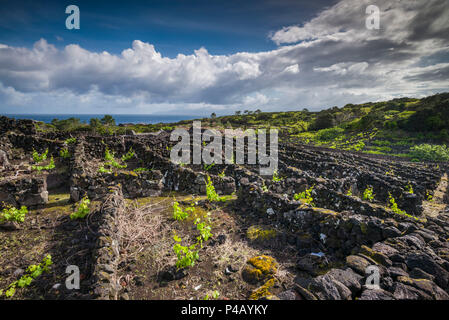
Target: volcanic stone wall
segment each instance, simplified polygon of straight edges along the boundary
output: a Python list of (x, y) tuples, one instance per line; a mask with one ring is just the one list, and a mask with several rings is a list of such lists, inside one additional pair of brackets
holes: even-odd
[(28, 176), (26, 177), (22, 177), (7, 179), (0, 182), (0, 207), (2, 202), (18, 207), (20, 206), (35, 207), (33, 206), (44, 204), (48, 202), (48, 194), (46, 182), (46, 177), (36, 177)]

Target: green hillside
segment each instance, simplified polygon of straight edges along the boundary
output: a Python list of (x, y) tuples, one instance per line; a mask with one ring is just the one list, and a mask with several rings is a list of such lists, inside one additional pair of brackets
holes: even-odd
[(445, 161), (449, 160), (449, 152), (446, 145), (449, 141), (449, 93), (443, 93), (421, 99), (409, 98), (404, 98), (383, 102), (357, 104), (349, 104), (341, 108), (335, 107), (318, 112), (310, 112), (306, 109), (300, 111), (267, 113), (258, 111), (254, 112), (249, 111), (239, 112), (232, 116), (215, 117), (212, 115), (210, 119), (201, 119), (209, 125), (228, 127), (259, 128), (275, 127), (280, 130), (282, 139), (297, 142), (338, 149), (358, 151), (375, 154), (385, 154), (426, 160)]
[[(275, 128), (279, 130), (281, 141), (288, 141), (344, 150), (358, 151), (366, 153), (390, 155), (410, 158), (414, 160), (449, 161), (449, 152), (447, 146), (449, 142), (449, 93), (443, 93), (421, 99), (409, 98), (394, 99), (390, 101), (383, 102), (356, 104), (348, 104), (341, 108), (335, 107), (318, 112), (311, 112), (307, 110), (286, 112), (237, 111), (234, 115), (217, 117), (213, 114), (207, 118), (200, 119), (203, 127), (210, 126), (220, 128), (239, 128), (243, 129), (254, 128)], [(139, 133), (163, 130), (169, 131), (178, 126), (190, 126), (193, 120), (187, 120), (171, 124), (158, 124), (116, 125), (114, 119), (108, 115), (101, 119), (92, 118), (89, 123), (82, 123), (79, 119), (73, 118), (65, 120), (54, 119), (51, 124), (36, 123), (37, 131), (42, 132), (56, 131), (81, 132), (88, 132), (103, 135), (128, 134), (132, 131)]]

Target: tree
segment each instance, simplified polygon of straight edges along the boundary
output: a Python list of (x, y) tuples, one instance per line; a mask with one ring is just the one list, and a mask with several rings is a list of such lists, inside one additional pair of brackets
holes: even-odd
[(92, 128), (96, 128), (101, 126), (101, 121), (97, 118), (91, 118), (90, 121), (90, 125)]
[(214, 119), (218, 116), (215, 115), (217, 114), (213, 112), (210, 117), (212, 118), (210, 119)]
[(241, 115), (241, 111), (235, 111), (235, 115)]
[(115, 121), (113, 117), (110, 115), (106, 115), (101, 119), (101, 123), (104, 125), (115, 125)]
[(332, 115), (328, 113), (322, 113), (318, 115), (313, 125), (314, 130), (318, 130), (330, 128), (334, 126), (334, 119)]
[(75, 130), (83, 126), (81, 123), (80, 119), (78, 118), (71, 117), (71, 118), (61, 120), (55, 119), (52, 120), (51, 123), (53, 125), (59, 130), (64, 131), (70, 131)]

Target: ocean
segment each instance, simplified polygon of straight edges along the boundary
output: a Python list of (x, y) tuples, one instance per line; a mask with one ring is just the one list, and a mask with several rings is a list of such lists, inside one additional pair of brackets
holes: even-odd
[[(168, 123), (172, 123), (177, 122), (183, 120), (189, 120), (201, 118), (203, 117), (199, 116), (175, 115), (149, 115), (127, 114), (117, 114), (112, 116), (115, 120), (116, 124), (128, 123), (137, 124), (145, 124)], [(49, 123), (54, 119), (62, 120), (70, 118), (79, 118), (82, 122), (89, 123), (90, 118), (98, 118), (100, 119), (105, 115), (101, 114), (1, 114), (10, 118), (21, 119), (30, 119), (47, 123)]]

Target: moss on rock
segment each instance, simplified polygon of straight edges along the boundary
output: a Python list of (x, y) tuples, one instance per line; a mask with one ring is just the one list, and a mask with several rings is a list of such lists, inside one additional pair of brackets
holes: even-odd
[(250, 283), (258, 283), (267, 279), (275, 275), (277, 271), (277, 263), (275, 259), (269, 256), (263, 255), (259, 255), (261, 256), (256, 256), (252, 258), (247, 261), (247, 265), (242, 271), (242, 278), (246, 281)]
[(256, 226), (252, 226), (248, 229), (246, 234), (248, 239), (254, 241), (264, 241), (269, 240), (276, 237), (277, 232), (273, 229), (269, 229), (262, 227), (264, 226), (254, 225)]
[(270, 289), (274, 286), (275, 282), (275, 279), (272, 278), (267, 281), (260, 287), (252, 291), (251, 295), (250, 296), (250, 300), (258, 300), (262, 298), (270, 297), (272, 296), (272, 292), (271, 294)]

